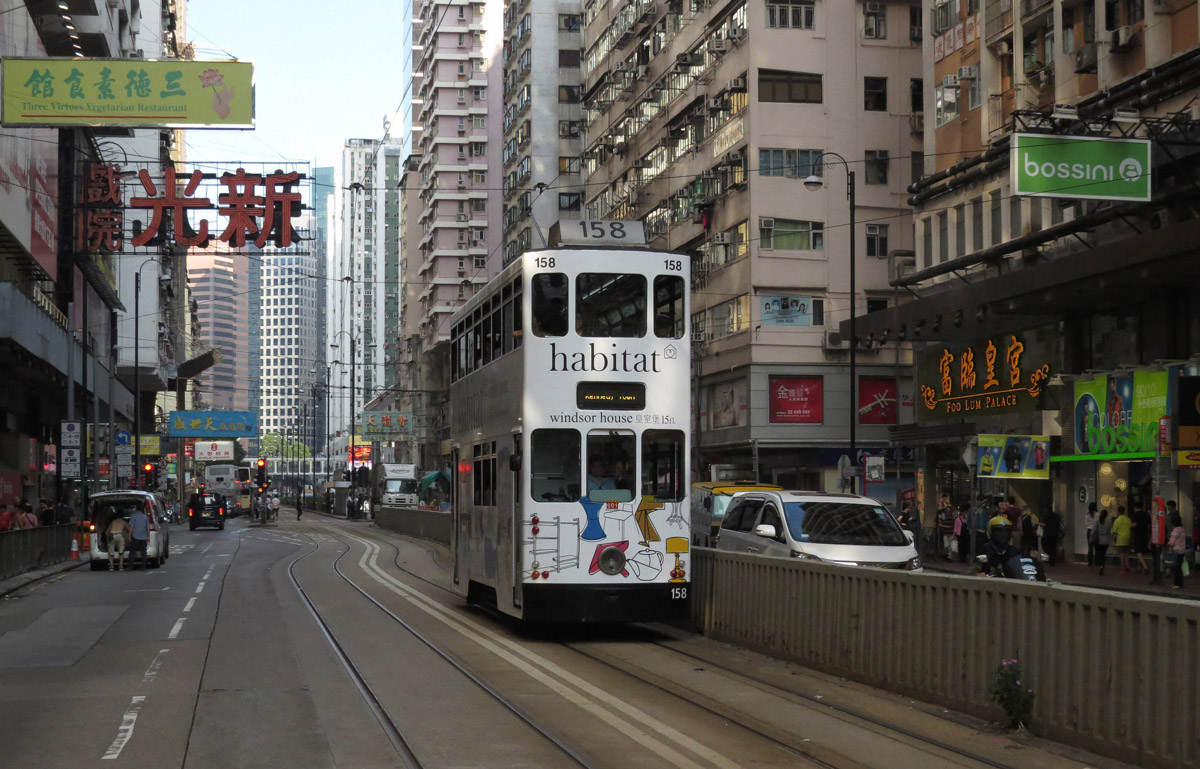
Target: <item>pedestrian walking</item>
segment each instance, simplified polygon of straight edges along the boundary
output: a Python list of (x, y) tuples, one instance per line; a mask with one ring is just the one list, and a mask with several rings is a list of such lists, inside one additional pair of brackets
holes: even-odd
[(128, 548), (130, 555), (131, 569), (145, 569), (147, 565), (147, 548), (149, 536), (149, 518), (140, 503), (134, 510), (129, 518), (130, 534), (130, 540)]
[(279, 510), (281, 505), (280, 499), (277, 494), (270, 499), (270, 519), (273, 521), (278, 521)]
[(937, 508), (937, 527), (941, 542), (941, 552), (944, 558), (948, 561), (952, 559), (952, 553), (955, 548), (952, 543), (955, 539), (954, 531), (955, 517), (948, 501), (944, 499), (944, 503)]
[(1111, 531), (1112, 541), (1116, 549), (1120, 564), (1120, 574), (1129, 574), (1129, 559), (1132, 536), (1132, 521), (1126, 511), (1126, 506), (1118, 506), (1116, 518), (1113, 523)]
[(14, 528), (23, 529), (32, 529), (40, 526), (40, 521), (34, 512), (32, 506), (25, 502), (20, 508), (16, 518), (17, 524)]
[(1149, 574), (1150, 570), (1145, 562), (1145, 554), (1150, 551), (1151, 521), (1149, 513), (1137, 506), (1131, 516), (1132, 529), (1131, 548), (1132, 554), (1138, 561), (1137, 574)]
[(45, 499), (40, 499), (37, 514), (39, 521), (39, 525), (44, 526), (49, 526), (54, 525), (54, 521), (55, 515), (54, 510)]
[(124, 565), (125, 555), (127, 548), (127, 538), (130, 532), (130, 526), (121, 515), (116, 515), (109, 523), (105, 531), (105, 535), (109, 565), (109, 571), (114, 571), (114, 560), (118, 562), (119, 570), (125, 570)]
[(13, 520), (14, 516), (10, 505), (0, 505), (0, 532), (7, 531), (13, 528)]
[(1061, 515), (1048, 505), (1041, 516), (1042, 529), (1041, 550), (1047, 557), (1048, 565), (1057, 565), (1058, 544), (1061, 522)]
[(1021, 551), (1023, 556), (1029, 557), (1036, 548), (1037, 544), (1037, 533), (1038, 523), (1037, 518), (1030, 508), (1026, 507), (1023, 512), (1021, 519)]
[(1088, 545), (1087, 558), (1087, 564), (1089, 567), (1095, 565), (1094, 532), (1098, 517), (1097, 512), (1097, 504), (1094, 502), (1090, 502), (1084, 517), (1085, 524), (1086, 540)]
[(958, 562), (966, 564), (970, 549), (970, 530), (967, 519), (967, 513), (969, 509), (969, 503), (962, 503), (954, 520), (954, 527), (953, 531), (957, 545)]
[(1111, 540), (1113, 525), (1113, 521), (1106, 508), (1100, 512), (1092, 534), (1093, 539), (1090, 548), (1094, 555), (1094, 563), (1099, 566), (1099, 575), (1103, 576), (1107, 558), (1107, 553)]
[(74, 512), (71, 506), (65, 498), (60, 498), (55, 508), (55, 520), (56, 524), (61, 525), (71, 523), (74, 519)]
[(1182, 589), (1184, 572), (1186, 565), (1185, 559), (1187, 544), (1187, 535), (1182, 523), (1182, 517), (1176, 512), (1171, 515), (1170, 523), (1171, 529), (1167, 544), (1167, 549), (1164, 555), (1164, 565), (1169, 565), (1173, 572), (1173, 580), (1172, 589)]
[(300, 521), (303, 513), (303, 499), (302, 495), (298, 495), (296, 499), (296, 520)]

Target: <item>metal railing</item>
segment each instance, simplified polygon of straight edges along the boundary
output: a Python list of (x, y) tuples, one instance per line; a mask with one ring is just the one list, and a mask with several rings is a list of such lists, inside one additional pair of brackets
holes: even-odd
[(5, 579), (31, 570), (67, 560), (70, 556), (72, 539), (78, 528), (76, 523), (0, 532), (0, 579)]
[(691, 555), (692, 622), (707, 635), (876, 686), (991, 719), (1004, 717), (987, 691), (1001, 660), (1016, 658), (1036, 696), (1030, 728), (1039, 735), (1149, 767), (1200, 767), (1200, 743), (1194, 731), (1198, 716), (1194, 695), (1200, 680), (1200, 603), (1082, 588), (947, 575), (903, 573), (743, 555), (696, 548)]

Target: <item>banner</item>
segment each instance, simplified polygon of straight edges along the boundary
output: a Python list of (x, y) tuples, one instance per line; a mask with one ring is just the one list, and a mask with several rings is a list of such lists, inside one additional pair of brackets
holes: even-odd
[(758, 299), (762, 308), (761, 323), (765, 325), (778, 326), (812, 326), (812, 300), (810, 296), (759, 294)]
[(819, 424), (823, 423), (823, 378), (819, 376), (788, 377), (782, 376), (770, 376), (769, 381), (769, 421), (773, 423), (794, 424), (800, 423)]
[[(858, 381), (857, 396), (858, 404), (859, 424), (880, 424), (889, 425), (898, 423), (898, 387), (896, 378), (884, 377), (860, 377)], [(911, 402), (905, 405), (911, 406)]]
[(213, 61), (122, 59), (72, 58), (4, 58), (2, 122), (5, 126), (89, 126), (254, 128), (253, 65), (249, 62), (222, 60)]
[(980, 434), (978, 440), (977, 476), (981, 478), (1019, 478), (1049, 480), (1050, 436)]
[(1167, 371), (1137, 371), (1129, 375), (1103, 375), (1088, 379), (1076, 380), (1074, 384), (1074, 448), (1076, 453), (1113, 455), (1157, 451), (1159, 419), (1169, 413), (1167, 401), (1169, 379)]
[(1151, 143), (1145, 139), (1118, 139), (1102, 137), (1067, 137), (1042, 134), (1014, 134), (1011, 138), (1010, 168), (1013, 194), (1065, 198), (1134, 201), (1148, 201), (1151, 197)]
[(257, 437), (257, 413), (248, 411), (171, 411), (169, 419), (168, 435), (172, 437), (197, 437), (208, 438)]

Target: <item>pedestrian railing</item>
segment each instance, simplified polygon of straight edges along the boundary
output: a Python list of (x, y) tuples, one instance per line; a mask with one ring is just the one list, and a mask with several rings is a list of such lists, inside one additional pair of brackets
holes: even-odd
[(0, 532), (0, 579), (6, 579), (36, 568), (42, 567), (67, 560), (70, 556), (72, 539), (78, 529), (76, 523)]

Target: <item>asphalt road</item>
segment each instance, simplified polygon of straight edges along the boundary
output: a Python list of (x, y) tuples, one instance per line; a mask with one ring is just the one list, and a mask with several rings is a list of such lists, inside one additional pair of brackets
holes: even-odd
[(1021, 767), (1121, 767), (1119, 763), (1007, 730), (667, 628), (532, 630), (466, 606), (451, 593), (445, 549), (391, 535), (366, 524), (314, 517), (259, 528), (237, 518), (221, 532), (173, 527), (172, 556), (162, 569), (126, 572), (72, 570), (28, 586), (0, 600), (0, 764), (7, 769), (58, 767), (212, 768), (545, 767), (692, 769), (755, 767)]

